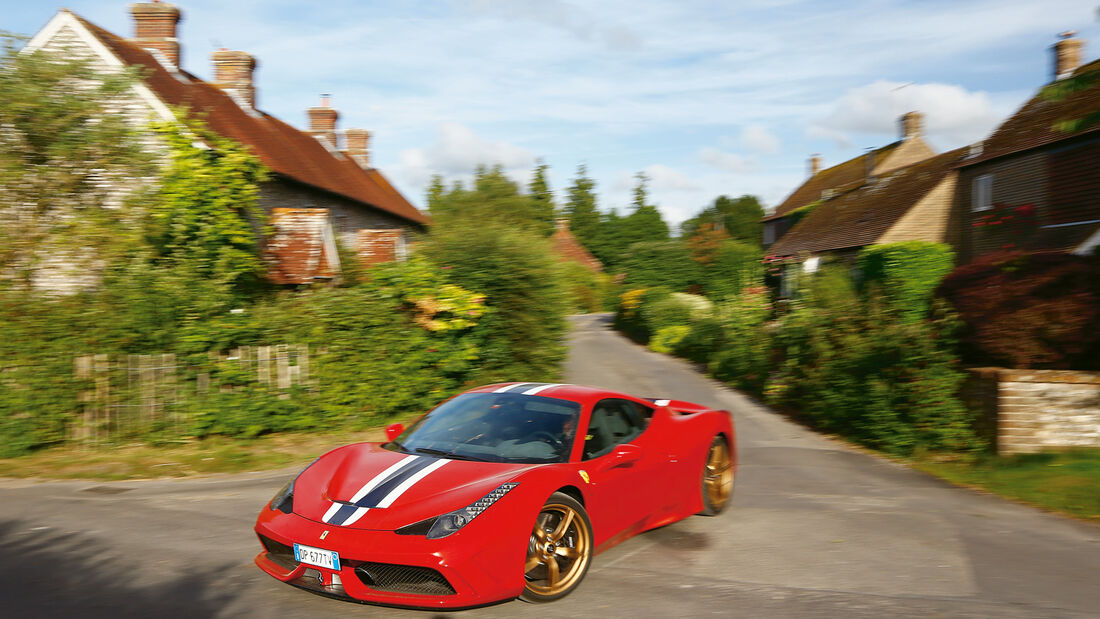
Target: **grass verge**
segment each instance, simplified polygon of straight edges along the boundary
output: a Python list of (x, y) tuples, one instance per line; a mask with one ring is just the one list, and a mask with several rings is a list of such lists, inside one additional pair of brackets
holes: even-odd
[(1100, 449), (1069, 449), (1007, 456), (984, 456), (971, 461), (941, 461), (927, 460), (912, 462), (913, 467), (955, 484), (980, 489), (1051, 511), (1060, 512), (1100, 524)]
[(58, 447), (11, 459), (0, 459), (0, 474), (4, 477), (31, 478), (119, 480), (176, 477), (273, 469), (296, 465), (306, 465), (319, 455), (333, 448), (355, 442), (384, 440), (383, 428), (335, 434), (273, 434), (250, 439), (214, 437), (171, 445), (134, 444), (92, 448), (75, 446)]

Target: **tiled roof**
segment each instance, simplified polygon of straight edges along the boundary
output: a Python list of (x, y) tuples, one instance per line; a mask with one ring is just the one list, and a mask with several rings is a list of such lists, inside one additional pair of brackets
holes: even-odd
[(562, 219), (557, 221), (557, 227), (551, 239), (554, 250), (562, 259), (579, 263), (594, 271), (602, 271), (603, 267), (599, 260), (594, 257), (576, 238), (571, 232), (566, 219)]
[(250, 147), (266, 166), (275, 173), (323, 190), (360, 202), (417, 224), (426, 224), (429, 220), (391, 186), (377, 170), (365, 170), (351, 159), (331, 152), (315, 138), (263, 112), (253, 115), (242, 110), (232, 98), (220, 89), (184, 71), (174, 74), (165, 69), (149, 52), (73, 14), (84, 26), (127, 65), (143, 67), (146, 72), (144, 79), (146, 85), (168, 105), (186, 107), (201, 116), (212, 130), (225, 137)]
[(339, 259), (336, 253), (328, 209), (320, 208), (274, 208), (268, 221), (274, 232), (265, 244), (264, 256), (268, 266), (268, 278), (275, 284), (311, 284), (318, 278), (331, 279), (339, 272)]
[(1057, 130), (1053, 127), (1060, 121), (1078, 118), (1100, 110), (1100, 59), (1078, 68), (1072, 76), (1077, 77), (1088, 74), (1094, 77), (1091, 86), (1057, 100), (1046, 98), (1040, 91), (995, 130), (993, 134), (982, 143), (982, 152), (978, 156), (965, 160), (962, 165), (970, 165), (1001, 156), (1042, 146), (1087, 133), (1100, 133), (1100, 125), (1069, 133)]
[[(764, 218), (765, 221), (782, 217), (799, 208), (822, 198), (823, 191), (830, 189), (841, 192), (861, 184), (866, 176), (868, 165), (872, 166), (882, 161), (901, 145), (900, 141), (885, 146), (832, 167), (820, 171), (808, 179), (782, 202), (771, 215)], [(872, 156), (874, 161), (868, 161)]]
[(882, 175), (857, 188), (820, 203), (794, 227), (769, 248), (769, 253), (779, 256), (792, 256), (803, 252), (810, 253), (858, 247), (873, 244), (930, 191), (935, 188), (956, 165), (965, 149), (957, 149)]

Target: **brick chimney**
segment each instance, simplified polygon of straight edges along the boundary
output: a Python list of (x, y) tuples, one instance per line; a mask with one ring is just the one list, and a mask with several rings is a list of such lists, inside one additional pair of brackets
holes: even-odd
[(814, 154), (810, 156), (808, 163), (809, 173), (811, 177), (817, 174), (821, 169), (822, 162), (822, 158), (820, 154)]
[(131, 4), (129, 8), (134, 20), (134, 37), (128, 40), (145, 49), (159, 51), (167, 61), (171, 70), (179, 70), (181, 52), (177, 34), (177, 25), (182, 15), (180, 10), (173, 4), (155, 1)]
[(344, 143), (345, 147), (342, 152), (353, 160), (362, 168), (369, 169), (369, 146), (370, 132), (366, 130), (357, 128), (350, 128), (344, 131)]
[(923, 115), (915, 111), (911, 111), (901, 116), (900, 120), (901, 138), (906, 141), (920, 136), (922, 131), (923, 121)]
[(255, 109), (256, 98), (253, 77), (257, 63), (254, 57), (245, 52), (222, 49), (212, 53), (211, 57), (214, 65), (214, 84), (229, 94), (242, 107), (246, 109)]
[(336, 123), (339, 116), (338, 112), (331, 107), (331, 96), (323, 93), (320, 106), (311, 107), (307, 110), (310, 121), (310, 128), (308, 132), (316, 138), (324, 138), (333, 149), (337, 148), (336, 131)]
[(1084, 44), (1082, 39), (1074, 38), (1075, 31), (1060, 32), (1061, 39), (1053, 46), (1054, 73), (1053, 80), (1061, 79), (1070, 75), (1081, 65), (1081, 51)]

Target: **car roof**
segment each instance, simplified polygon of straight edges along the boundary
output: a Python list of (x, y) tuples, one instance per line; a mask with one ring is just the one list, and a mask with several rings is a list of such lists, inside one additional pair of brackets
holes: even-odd
[(471, 389), (466, 393), (508, 393), (543, 396), (569, 400), (584, 404), (594, 400), (606, 397), (623, 397), (637, 400), (638, 398), (626, 394), (588, 386), (569, 384), (526, 382), (512, 382), (487, 385)]

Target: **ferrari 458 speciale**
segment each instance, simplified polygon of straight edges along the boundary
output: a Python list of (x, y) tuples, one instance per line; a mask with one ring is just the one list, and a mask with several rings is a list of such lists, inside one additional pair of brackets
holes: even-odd
[(553, 601), (573, 591), (583, 579), (595, 554), (633, 535), (696, 514), (713, 515), (722, 511), (730, 499), (736, 467), (735, 435), (730, 413), (675, 400), (639, 398), (595, 388), (563, 384), (511, 383), (479, 387), (449, 399), (406, 428), (397, 423), (387, 428), (388, 442), (351, 444), (324, 454), (294, 478), (262, 509), (254, 528), (263, 547), (254, 562), (277, 579), (317, 593), (362, 602), (411, 607), (462, 608), (518, 598), (534, 602)]

